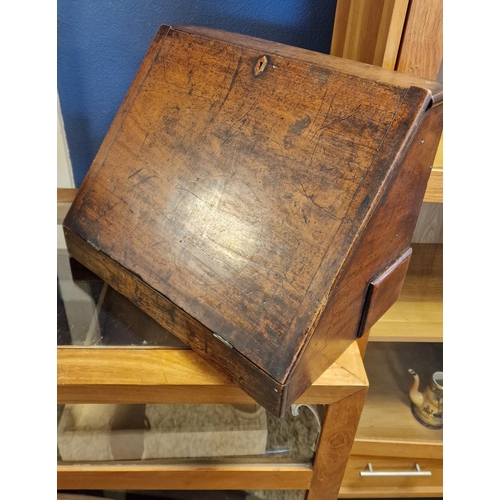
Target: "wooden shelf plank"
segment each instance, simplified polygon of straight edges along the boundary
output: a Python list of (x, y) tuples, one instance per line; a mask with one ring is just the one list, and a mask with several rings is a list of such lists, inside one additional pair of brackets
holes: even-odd
[(63, 490), (86, 489), (90, 483), (93, 489), (98, 490), (200, 490), (255, 489), (304, 490), (309, 488), (312, 476), (312, 468), (307, 465), (191, 465), (130, 465), (112, 466), (108, 465), (96, 466), (71, 465), (71, 466), (57, 466), (57, 488)]
[[(58, 347), (58, 367), (57, 382), (58, 400), (59, 404), (76, 403), (142, 404), (149, 403), (197, 403), (201, 404), (218, 403), (254, 403), (254, 401), (226, 377), (191, 350), (155, 349)], [(360, 358), (358, 346), (355, 341), (339, 359), (337, 363), (332, 364), (297, 401), (297, 403), (330, 404), (366, 388), (369, 384)]]

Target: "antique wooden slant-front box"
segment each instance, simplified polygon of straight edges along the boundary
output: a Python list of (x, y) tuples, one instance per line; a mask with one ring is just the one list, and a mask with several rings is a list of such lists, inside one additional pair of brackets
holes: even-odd
[(369, 329), (398, 297), (411, 253), (410, 245), (442, 127), (442, 88), (439, 84), (371, 66), (253, 38), (200, 27), (175, 27), (161, 26), (117, 114), (63, 224), (69, 253), (222, 371), (265, 408), (279, 417), (353, 341)]

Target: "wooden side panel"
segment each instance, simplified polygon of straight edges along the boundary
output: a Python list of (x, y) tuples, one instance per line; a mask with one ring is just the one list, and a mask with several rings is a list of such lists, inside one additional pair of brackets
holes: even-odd
[(399, 48), (409, 4), (409, 0), (385, 0), (379, 32), (380, 33), (377, 39), (375, 52), (373, 60), (373, 64), (389, 69), (394, 69), (399, 51)]
[(409, 248), (423, 198), (432, 163), (438, 144), (442, 127), (442, 105), (429, 110), (408, 151), (397, 177), (377, 209), (342, 277), (333, 291), (313, 337), (307, 346), (291, 377), (288, 395), (291, 401), (300, 394), (309, 383), (317, 378), (328, 365), (328, 359), (334, 358), (356, 338), (369, 282), (387, 265), (395, 260), (405, 249)]
[(400, 294), (409, 264), (412, 251), (408, 249), (386, 270), (385, 270), (370, 282), (367, 292), (364, 309), (362, 315), (358, 337), (363, 336), (382, 316), (397, 300)]

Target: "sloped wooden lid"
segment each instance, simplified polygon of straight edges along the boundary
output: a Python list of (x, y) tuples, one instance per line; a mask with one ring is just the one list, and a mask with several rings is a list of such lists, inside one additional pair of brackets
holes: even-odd
[(283, 381), (323, 309), (339, 271), (394, 172), (394, 167), (427, 107), (440, 100), (440, 87), (431, 82), (278, 44), (201, 28), (161, 27), (65, 221), (66, 226), (163, 295), (277, 381)]

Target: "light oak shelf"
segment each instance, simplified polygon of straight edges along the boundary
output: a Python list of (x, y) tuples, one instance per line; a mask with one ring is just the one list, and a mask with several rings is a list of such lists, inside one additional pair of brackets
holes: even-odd
[(401, 294), (399, 299), (371, 329), (369, 338), (370, 342), (385, 342), (389, 341), (406, 342), (442, 342), (443, 338), (443, 248), (442, 244), (412, 244), (413, 252)]

